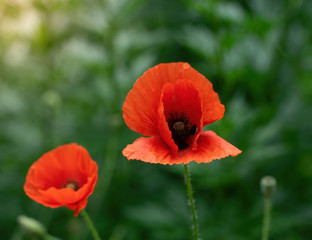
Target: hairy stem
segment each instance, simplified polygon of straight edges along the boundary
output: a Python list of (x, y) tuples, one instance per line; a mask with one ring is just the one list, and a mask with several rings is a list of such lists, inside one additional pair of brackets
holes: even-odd
[(185, 178), (187, 188), (187, 192), (189, 201), (189, 204), (191, 209), (193, 224), (193, 234), (194, 240), (198, 240), (199, 230), (198, 231), (197, 217), (194, 200), (193, 197), (193, 193), (190, 176), (187, 164), (184, 164)]

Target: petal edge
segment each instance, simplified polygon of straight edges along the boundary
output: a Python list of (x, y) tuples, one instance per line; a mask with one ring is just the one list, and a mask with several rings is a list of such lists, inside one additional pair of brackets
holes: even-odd
[(183, 163), (186, 164), (192, 161), (199, 163), (208, 163), (214, 160), (224, 158), (230, 156), (235, 156), (243, 152), (225, 140), (218, 136), (212, 131), (206, 131), (201, 133), (198, 139), (197, 144), (197, 150), (192, 150), (191, 148), (184, 150), (180, 151), (176, 154), (173, 154), (170, 150), (169, 146), (159, 137), (143, 137), (136, 139), (133, 143), (126, 146), (122, 153), (129, 160), (133, 159), (151, 163), (168, 164), (170, 165)]

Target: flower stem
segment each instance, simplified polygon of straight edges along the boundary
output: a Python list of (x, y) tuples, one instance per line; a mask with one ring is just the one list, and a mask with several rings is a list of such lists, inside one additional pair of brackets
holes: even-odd
[(82, 209), (81, 211), (81, 215), (82, 215), (92, 234), (94, 239), (95, 240), (101, 240), (100, 237), (89, 216), (85, 209)]
[(187, 187), (187, 192), (189, 200), (189, 202), (191, 210), (193, 223), (193, 234), (194, 240), (198, 240), (198, 235), (199, 229), (198, 231), (197, 217), (194, 200), (193, 199), (193, 193), (190, 176), (188, 169), (188, 168), (187, 164), (184, 164), (185, 178), (186, 183)]
[(264, 210), (263, 221), (262, 236), (262, 240), (268, 240), (269, 238), (270, 218), (271, 220), (271, 197), (269, 196), (265, 196), (264, 199)]

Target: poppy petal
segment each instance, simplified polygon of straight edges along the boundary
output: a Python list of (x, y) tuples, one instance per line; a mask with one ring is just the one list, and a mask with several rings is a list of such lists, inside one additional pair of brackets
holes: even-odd
[(90, 157), (87, 151), (83, 147), (78, 145), (74, 143), (71, 143), (57, 148), (45, 154), (36, 162), (30, 168), (35, 171), (35, 179), (41, 180), (39, 181), (36, 180), (38, 186), (42, 189), (46, 189), (51, 187), (51, 182), (55, 188), (61, 188), (63, 183), (68, 180), (68, 176), (78, 181), (79, 185), (83, 185), (86, 180), (86, 176), (89, 176), (96, 171), (95, 170), (96, 164), (90, 164)]
[(185, 120), (195, 127), (196, 129), (194, 133), (188, 137), (187, 143), (193, 147), (193, 149), (196, 149), (196, 141), (203, 127), (201, 98), (197, 89), (193, 83), (185, 80), (181, 80), (174, 83), (166, 83), (163, 88), (161, 98), (161, 102), (158, 111), (158, 126), (160, 134), (163, 139), (171, 148), (174, 152), (178, 152), (178, 147), (174, 142), (172, 138), (172, 134), (168, 126), (168, 120), (169, 120), (180, 115), (187, 120)]
[(137, 139), (131, 144), (127, 145), (125, 149), (122, 152), (123, 155), (128, 158), (128, 160), (134, 159), (139, 160), (146, 162), (153, 163), (168, 164), (171, 158), (171, 150), (169, 146), (163, 141), (161, 137), (141, 137)]
[(230, 156), (234, 157), (243, 152), (222, 138), (212, 131), (205, 131), (203, 132), (202, 132), (198, 139), (197, 143), (198, 145), (197, 150), (192, 152), (188, 152), (189, 157), (191, 158), (198, 163), (207, 163), (212, 161), (212, 160), (224, 158)]
[(224, 116), (224, 112), (225, 110), (224, 106), (220, 101), (218, 95), (213, 89), (212, 83), (204, 76), (200, 73), (191, 67), (188, 63), (184, 63), (183, 67), (184, 69), (182, 76), (182, 79), (185, 79), (194, 83), (195, 85), (200, 91), (202, 95), (203, 103), (203, 124), (204, 126), (208, 124), (212, 123), (220, 119)]
[(87, 198), (90, 196), (94, 189), (95, 184), (97, 179), (97, 175), (96, 177), (89, 177), (87, 183), (80, 188), (76, 191), (70, 188), (66, 188), (58, 189), (54, 187), (52, 187), (46, 190), (39, 190), (39, 191), (41, 195), (41, 202), (39, 202), (45, 206), (55, 208), (55, 207), (66, 206), (73, 210), (82, 209), (86, 206), (87, 202)]
[(176, 154), (172, 154), (168, 145), (163, 141), (161, 137), (148, 137), (150, 138), (143, 137), (136, 139), (133, 144), (129, 144), (123, 151), (122, 154), (130, 160), (133, 159), (140, 160), (151, 163), (170, 164), (178, 164), (182, 163), (186, 164), (192, 161), (196, 161), (198, 163), (207, 163), (213, 161), (211, 160), (220, 159), (229, 156), (235, 156), (241, 153), (241, 151), (220, 137), (216, 135), (213, 131), (206, 131), (201, 133), (198, 139), (197, 144), (197, 150), (188, 149), (184, 151), (180, 151)]
[[(158, 127), (160, 135), (162, 138), (167, 144), (171, 149), (173, 152), (177, 152), (178, 151), (178, 147), (173, 140), (171, 131), (169, 129), (168, 124), (166, 120), (165, 113), (164, 115), (165, 110), (163, 102), (161, 102), (158, 109), (158, 115), (157, 117)], [(169, 91), (171, 91), (167, 89), (169, 89), (173, 86), (172, 85), (166, 84), (164, 88), (164, 92)]]
[(160, 99), (163, 86), (167, 83), (172, 83), (181, 80), (186, 80), (192, 82), (200, 92), (202, 94), (203, 104), (203, 125), (206, 125), (222, 118), (224, 114), (224, 107), (220, 102), (217, 93), (213, 90), (212, 85), (205, 77), (194, 69), (187, 63), (178, 62), (176, 63), (167, 63), (159, 64), (145, 72), (143, 76), (139, 77), (133, 87), (129, 92), (125, 100), (123, 107), (123, 115), (125, 122), (128, 126), (131, 129), (146, 136), (159, 136), (157, 121), (157, 110), (159, 106)]

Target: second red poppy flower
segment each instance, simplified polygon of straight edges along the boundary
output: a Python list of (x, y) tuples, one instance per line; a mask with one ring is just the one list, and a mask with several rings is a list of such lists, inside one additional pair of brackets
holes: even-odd
[(53, 208), (65, 206), (75, 211), (74, 215), (77, 216), (82, 209), (86, 207), (87, 203), (87, 198), (92, 194), (98, 178), (98, 168), (96, 162), (92, 160), (86, 149), (75, 143), (63, 145), (46, 153), (35, 162), (31, 166), (26, 177), (24, 188), (25, 193), (33, 200), (45, 206)]

